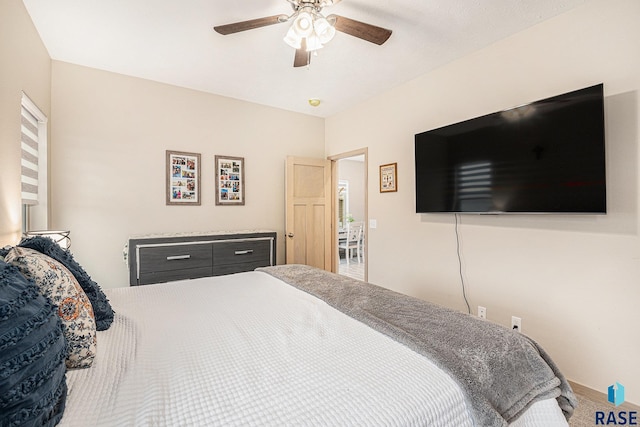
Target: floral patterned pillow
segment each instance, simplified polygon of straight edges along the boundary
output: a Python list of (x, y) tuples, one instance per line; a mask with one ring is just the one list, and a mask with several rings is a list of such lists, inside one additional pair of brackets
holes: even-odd
[(67, 357), (65, 361), (67, 368), (85, 368), (91, 366), (96, 353), (96, 325), (91, 303), (74, 277), (64, 266), (55, 260), (32, 249), (17, 247), (10, 250), (6, 257), (5, 261), (16, 266), (24, 276), (34, 281), (43, 295), (57, 308), (57, 313), (62, 321), (64, 335), (67, 341)]

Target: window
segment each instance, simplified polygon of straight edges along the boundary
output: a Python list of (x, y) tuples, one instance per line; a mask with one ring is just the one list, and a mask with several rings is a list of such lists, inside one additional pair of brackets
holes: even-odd
[(21, 163), (22, 209), (23, 219), (22, 224), (23, 232), (35, 229), (48, 229), (47, 207), (48, 203), (47, 190), (48, 175), (47, 162), (47, 117), (23, 91), (21, 106)]
[(344, 180), (339, 180), (338, 187), (338, 217), (339, 227), (345, 227), (348, 220), (348, 216), (349, 202), (348, 198), (349, 194), (349, 185), (348, 181)]

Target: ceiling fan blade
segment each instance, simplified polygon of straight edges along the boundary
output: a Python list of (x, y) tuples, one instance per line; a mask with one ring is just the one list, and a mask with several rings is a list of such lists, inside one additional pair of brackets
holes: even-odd
[(286, 22), (289, 18), (285, 15), (276, 15), (272, 16), (266, 17), (251, 20), (222, 25), (214, 27), (214, 30), (220, 34), (227, 35), (248, 30), (254, 29), (279, 23)]
[(301, 46), (300, 48), (296, 50), (294, 58), (294, 67), (302, 67), (306, 66), (310, 64), (310, 60), (311, 54), (306, 49), (306, 39), (302, 39)]
[(391, 36), (392, 31), (387, 29), (340, 16), (336, 15), (331, 15), (326, 18), (330, 21), (335, 21), (334, 26), (336, 30), (350, 35), (376, 44), (381, 45)]

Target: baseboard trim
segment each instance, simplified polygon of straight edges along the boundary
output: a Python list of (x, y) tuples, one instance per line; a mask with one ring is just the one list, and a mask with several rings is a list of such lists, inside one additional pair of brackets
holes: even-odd
[[(610, 404), (607, 399), (607, 395), (606, 394), (570, 380), (568, 380), (574, 392), (583, 396), (598, 403), (606, 404)], [(627, 402), (626, 401), (615, 409), (621, 410), (632, 411), (636, 411), (640, 412), (640, 406)]]

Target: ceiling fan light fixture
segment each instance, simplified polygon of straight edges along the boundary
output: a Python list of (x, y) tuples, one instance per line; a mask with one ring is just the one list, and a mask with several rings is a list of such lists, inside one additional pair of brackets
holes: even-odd
[(328, 20), (323, 17), (314, 20), (314, 28), (315, 32), (319, 38), (321, 43), (325, 44), (332, 40), (335, 35), (336, 31), (334, 27), (328, 22)]
[(306, 12), (300, 12), (298, 16), (294, 21), (291, 27), (299, 37), (306, 37), (310, 35), (313, 31), (313, 19), (310, 13)]
[(306, 38), (306, 48), (307, 52), (310, 52), (315, 51), (323, 47), (323, 45), (320, 39), (316, 34), (312, 34)]
[(283, 39), (286, 44), (295, 49), (299, 49), (301, 48), (301, 44), (302, 38), (298, 36), (292, 26), (288, 31), (286, 36)]

